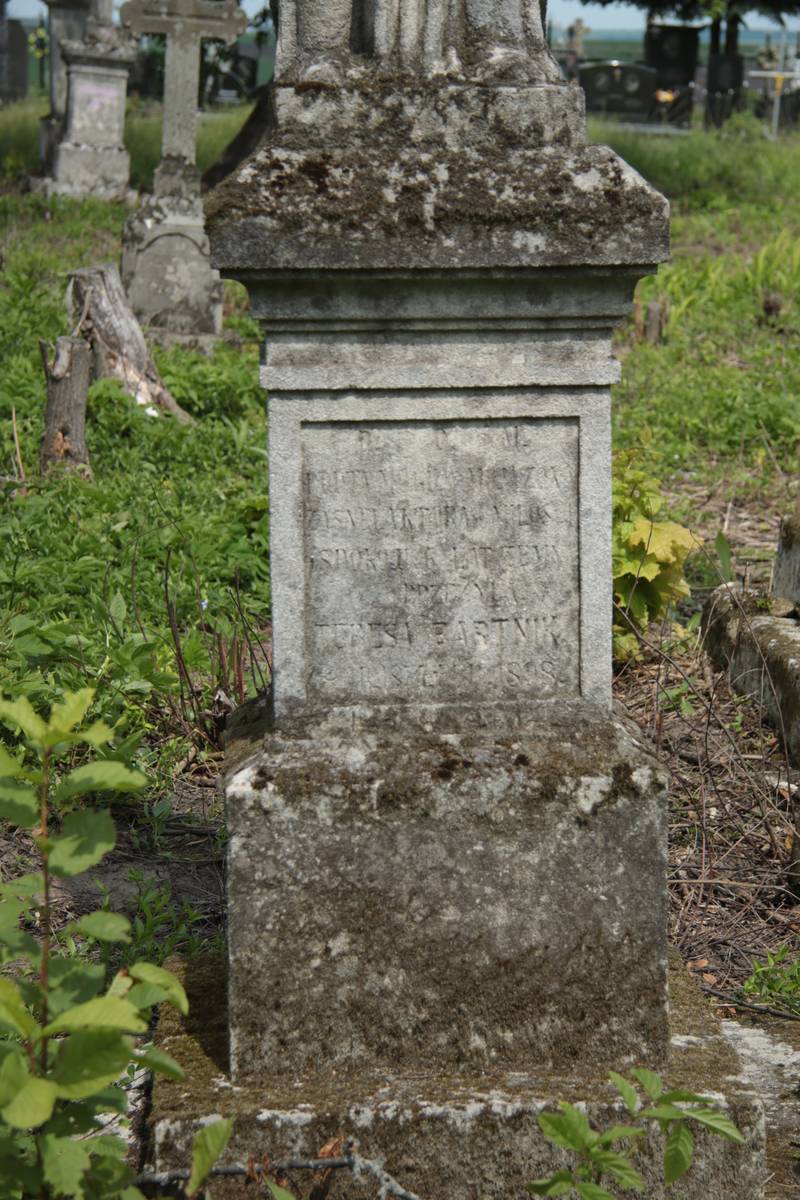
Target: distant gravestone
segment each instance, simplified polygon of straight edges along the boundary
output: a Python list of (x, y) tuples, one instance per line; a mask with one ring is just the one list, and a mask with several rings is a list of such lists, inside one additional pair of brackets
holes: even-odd
[(21, 100), (27, 95), (28, 81), (28, 53), (27, 34), (24, 27), (20, 21), (7, 18), (4, 14), (0, 16), (0, 104)]
[(94, 196), (107, 199), (125, 199), (129, 188), (130, 159), (124, 144), (124, 129), (128, 72), (133, 60), (133, 48), (129, 40), (121, 36), (111, 20), (111, 0), (94, 0), (83, 41), (62, 41), (60, 51), (67, 70), (67, 102), (63, 133), (54, 149), (52, 159), (52, 176), (46, 183), (47, 192), (77, 196)]
[(67, 66), (62, 53), (62, 43), (80, 43), (84, 39), (90, 7), (90, 0), (73, 0), (72, 4), (63, 0), (45, 0), (49, 9), (48, 26), (49, 49), (50, 111), (40, 124), (41, 158), (45, 175), (51, 175), (55, 149), (63, 134), (67, 108)]
[(591, 112), (615, 114), (644, 119), (651, 115), (655, 107), (658, 73), (654, 68), (613, 61), (587, 64), (579, 68), (579, 82), (585, 93), (587, 109)]
[(231, 42), (243, 32), (248, 18), (233, 0), (129, 0), (120, 10), (121, 21), (136, 35), (159, 33), (166, 35), (163, 131), (160, 163), (156, 171), (153, 194), (126, 223), (123, 237), (122, 278), (134, 311), (145, 326), (173, 336), (217, 335), (221, 332), (222, 288), (218, 273), (211, 268), (200, 197), (200, 179), (196, 164), (197, 111), (202, 38)]

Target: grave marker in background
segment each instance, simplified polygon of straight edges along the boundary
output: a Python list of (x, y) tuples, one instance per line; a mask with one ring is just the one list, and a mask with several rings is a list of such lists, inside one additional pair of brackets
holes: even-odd
[(63, 135), (52, 150), (52, 178), (45, 180), (45, 190), (59, 194), (116, 199), (126, 199), (129, 187), (130, 159), (124, 144), (124, 129), (128, 74), (134, 57), (133, 46), (112, 22), (112, 0), (93, 0), (84, 38), (80, 41), (62, 40), (59, 49), (67, 70), (67, 100)]
[(27, 95), (28, 83), (28, 51), (27, 34), (21, 22), (7, 17), (5, 0), (0, 3), (0, 104), (21, 100)]
[(67, 109), (67, 68), (61, 49), (62, 42), (80, 43), (84, 40), (91, 0), (76, 0), (70, 5), (63, 0), (45, 0), (48, 6), (49, 64), (50, 86), (50, 112), (40, 123), (41, 158), (45, 175), (51, 175), (56, 145), (62, 137)]
[(217, 335), (221, 332), (222, 288), (218, 272), (211, 268), (200, 197), (200, 179), (196, 164), (197, 114), (201, 40), (207, 37), (230, 43), (244, 31), (248, 18), (233, 0), (130, 0), (121, 8), (120, 19), (137, 37), (152, 32), (166, 35), (163, 126), (161, 160), (155, 174), (153, 193), (129, 219), (123, 234), (122, 279), (134, 311), (144, 326), (173, 335)]

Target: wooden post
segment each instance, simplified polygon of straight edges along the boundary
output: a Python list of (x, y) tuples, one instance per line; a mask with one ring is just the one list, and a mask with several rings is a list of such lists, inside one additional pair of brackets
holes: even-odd
[(45, 475), (56, 463), (67, 470), (76, 470), (86, 475), (91, 474), (85, 432), (86, 402), (91, 373), (92, 354), (89, 344), (80, 337), (69, 336), (57, 338), (53, 362), (49, 361), (49, 346), (45, 341), (39, 342), (47, 384), (47, 403), (45, 417), (45, 426), (40, 455), (40, 471)]

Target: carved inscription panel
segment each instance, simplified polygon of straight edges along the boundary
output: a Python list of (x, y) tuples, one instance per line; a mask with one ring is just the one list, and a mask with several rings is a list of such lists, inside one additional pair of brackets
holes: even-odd
[(109, 82), (83, 78), (79, 78), (74, 85), (74, 95), (72, 101), (70, 130), (71, 136), (92, 144), (104, 145), (117, 142), (121, 139), (124, 120), (125, 93), (122, 87), (114, 81)]
[(309, 700), (325, 704), (380, 703), (471, 703), (580, 696), (579, 497), (579, 428), (573, 418), (479, 419), (302, 423), (307, 691)]

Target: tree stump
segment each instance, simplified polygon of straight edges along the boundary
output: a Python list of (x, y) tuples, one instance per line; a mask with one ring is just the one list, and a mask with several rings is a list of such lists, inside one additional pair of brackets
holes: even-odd
[(45, 341), (39, 342), (47, 384), (47, 403), (45, 415), (45, 428), (40, 451), (40, 470), (43, 475), (56, 466), (90, 475), (89, 457), (85, 434), (86, 403), (91, 374), (92, 353), (89, 344), (81, 337), (70, 336), (57, 338), (53, 362), (49, 361), (49, 346)]
[(169, 413), (183, 423), (191, 422), (192, 418), (175, 400), (165, 385), (150, 355), (140, 326), (128, 303), (116, 264), (106, 264), (94, 267), (71, 272), (67, 300), (77, 322), (76, 333), (81, 333), (90, 342), (93, 354), (93, 378), (116, 378), (140, 406)]
[(658, 301), (652, 301), (648, 304), (645, 321), (645, 340), (652, 344), (656, 344), (661, 341), (663, 335), (664, 325), (664, 316), (661, 306)]

